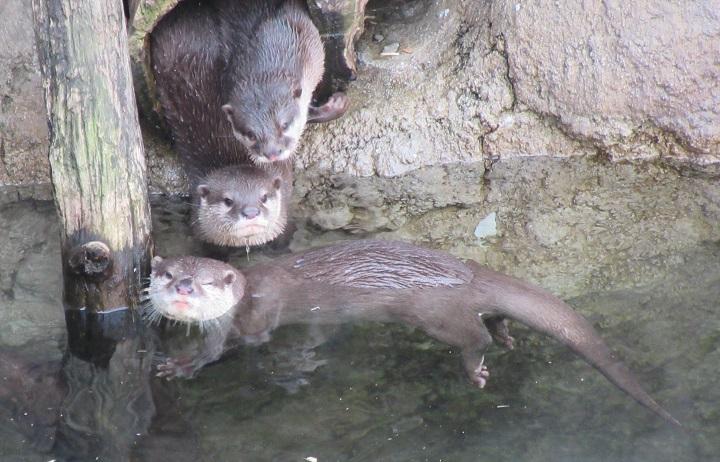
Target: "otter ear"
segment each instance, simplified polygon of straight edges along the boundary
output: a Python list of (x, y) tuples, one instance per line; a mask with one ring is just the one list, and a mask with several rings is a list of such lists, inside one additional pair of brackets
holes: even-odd
[(234, 109), (230, 104), (226, 104), (221, 107), (221, 108), (232, 125), (234, 123), (233, 121)]
[(236, 278), (236, 274), (232, 271), (228, 270), (228, 272), (227, 270), (223, 279), (226, 285), (230, 285), (234, 282)]
[(155, 271), (159, 264), (163, 262), (163, 258), (159, 256), (154, 256), (151, 261), (151, 268), (154, 272)]
[(273, 185), (274, 189), (278, 190), (281, 188), (282, 184), (282, 179), (280, 178), (275, 178), (273, 182)]
[(296, 81), (293, 83), (292, 90), (292, 94), (295, 99), (301, 98), (302, 94), (302, 88), (300, 82)]
[(196, 191), (199, 196), (203, 199), (207, 198), (210, 192), (210, 189), (208, 185), (205, 184), (201, 184), (197, 186)]

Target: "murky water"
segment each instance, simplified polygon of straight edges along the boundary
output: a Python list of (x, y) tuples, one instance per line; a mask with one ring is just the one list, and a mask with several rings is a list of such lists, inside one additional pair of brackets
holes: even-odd
[[(399, 326), (368, 324), (338, 327), (289, 327), (278, 330), (271, 342), (260, 347), (244, 347), (202, 371), (195, 380), (168, 382), (151, 377), (154, 347), (145, 331), (114, 337), (112, 323), (123, 317), (103, 319), (109, 338), (73, 344), (69, 354), (60, 297), (58, 233), (51, 204), (27, 202), (0, 207), (0, 461), (94, 460), (331, 461), (720, 461), (720, 390), (717, 385), (720, 367), (720, 244), (700, 244), (691, 252), (679, 255), (664, 280), (630, 290), (587, 294), (569, 302), (587, 315), (658, 401), (689, 427), (685, 432), (673, 428), (638, 405), (566, 349), (515, 324), (511, 326), (517, 344), (514, 352), (493, 348), (485, 359), (493, 375), (485, 390), (477, 390), (466, 378), (458, 352), (418, 332)], [(182, 206), (164, 204), (155, 208), (155, 229), (159, 253), (166, 255), (197, 251), (184, 222)], [(248, 264), (244, 252), (237, 252), (230, 261), (238, 265)], [(269, 258), (280, 249), (253, 255), (250, 260)], [(95, 322), (74, 313), (71, 324)]]

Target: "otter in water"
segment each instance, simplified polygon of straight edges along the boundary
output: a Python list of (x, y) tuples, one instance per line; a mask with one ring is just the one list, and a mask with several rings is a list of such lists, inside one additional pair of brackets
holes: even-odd
[[(588, 321), (561, 300), (536, 286), (485, 268), (470, 260), (463, 262), (443, 252), (429, 250), (406, 243), (363, 239), (311, 250), (247, 268), (241, 273), (230, 266), (211, 260), (192, 257), (153, 260), (149, 297), (152, 315), (187, 321), (196, 318), (207, 323), (206, 309), (226, 334), (207, 339), (208, 345), (190, 359), (170, 360), (158, 368), (161, 376), (192, 376), (201, 366), (219, 358), (226, 346), (239, 337), (248, 343), (259, 343), (269, 340), (271, 331), (280, 325), (296, 323), (338, 323), (356, 320), (398, 322), (417, 327), (439, 340), (460, 348), (466, 370), (471, 380), (482, 388), (489, 377), (483, 354), (494, 338), (507, 347), (512, 347), (512, 339), (508, 334), (504, 318), (514, 319), (565, 344), (638, 402), (676, 425), (681, 425), (648, 395), (623, 363), (616, 358)], [(204, 297), (201, 292), (212, 272), (212, 279), (224, 281), (227, 294), (222, 297)], [(199, 315), (189, 311), (185, 303), (195, 294)]]
[(187, 0), (182, 2), (161, 20), (150, 36), (151, 65), (155, 80), (157, 95), (181, 157), (192, 164), (201, 163), (212, 166), (222, 166), (251, 159), (254, 163), (266, 163), (286, 160), (293, 154), (307, 122), (323, 122), (339, 117), (348, 107), (347, 97), (341, 93), (334, 94), (324, 106), (311, 107), (312, 94), (324, 73), (324, 50), (317, 28), (313, 25), (305, 5), (299, 0), (203, 0)]
[(195, 235), (205, 241), (216, 245), (238, 247), (259, 245), (273, 240), (283, 232), (287, 223), (287, 204), (292, 193), (292, 171), (289, 165), (272, 165), (262, 169), (252, 165), (237, 165), (215, 170), (200, 180), (194, 191), (192, 224)]

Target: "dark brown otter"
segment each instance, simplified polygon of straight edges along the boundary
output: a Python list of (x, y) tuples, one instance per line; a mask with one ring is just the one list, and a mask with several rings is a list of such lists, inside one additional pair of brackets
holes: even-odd
[[(311, 96), (323, 73), (323, 48), (317, 31), (300, 0), (267, 1), (185, 0), (162, 19), (150, 36), (150, 49), (158, 99), (173, 137), (175, 147), (189, 177), (195, 210), (193, 227), (200, 239), (221, 246), (258, 245), (274, 239), (285, 227), (288, 202), (292, 191), (292, 165), (288, 159), (294, 151), (307, 121), (325, 121), (340, 116), (347, 108), (347, 98), (341, 94), (333, 95), (323, 107), (310, 107)], [(255, 220), (242, 212), (260, 212)], [(263, 164), (257, 167), (235, 167), (250, 163)], [(270, 186), (279, 177), (282, 186)], [(223, 206), (226, 201), (236, 205)], [(265, 196), (270, 203), (261, 202)]]
[(312, 93), (322, 77), (324, 69), (324, 52), (320, 37), (307, 12), (306, 5), (299, 0), (185, 0), (161, 20), (150, 36), (151, 65), (154, 75), (158, 99), (182, 159), (196, 169), (200, 166), (212, 168), (251, 160), (258, 164), (286, 160), (293, 154), (307, 121), (327, 121), (340, 116), (347, 108), (347, 98), (342, 94), (334, 94), (324, 107), (311, 107)]
[[(502, 343), (511, 346), (511, 340), (502, 321), (505, 317), (516, 320), (565, 344), (622, 390), (640, 403), (676, 425), (681, 425), (648, 395), (623, 363), (616, 358), (588, 321), (555, 296), (535, 286), (485, 268), (472, 261), (463, 262), (447, 254), (399, 242), (366, 240), (338, 244), (308, 251), (245, 269), (244, 292), (237, 305), (231, 309), (233, 320), (227, 336), (216, 339), (222, 345), (238, 335), (250, 344), (268, 340), (271, 331), (280, 325), (296, 323), (337, 323), (356, 320), (398, 322), (417, 327), (439, 340), (460, 348), (467, 373), (478, 386), (483, 387), (489, 375), (484, 363), (483, 351), (492, 343), (492, 336), (482, 318), (489, 318), (491, 330)], [(184, 269), (191, 260), (196, 267), (219, 264), (206, 259), (156, 260), (151, 277), (152, 303), (158, 313), (173, 317), (173, 306), (182, 286), (166, 274), (182, 270), (185, 278), (193, 276)], [(203, 351), (199, 357), (180, 365), (171, 361), (161, 369), (161, 375), (184, 375), (219, 357), (223, 347), (214, 346), (213, 355)], [(214, 312), (223, 311), (208, 299), (206, 306)], [(230, 272), (230, 267), (223, 267), (222, 272)]]

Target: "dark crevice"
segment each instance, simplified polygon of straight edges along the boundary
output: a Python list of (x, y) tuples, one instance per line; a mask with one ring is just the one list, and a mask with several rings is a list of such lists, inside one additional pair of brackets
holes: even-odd
[(514, 111), (517, 109), (518, 101), (514, 80), (511, 75), (509, 59), (507, 51), (505, 38), (503, 34), (497, 34), (491, 44), (491, 50), (487, 55), (494, 53), (498, 53), (503, 58), (505, 66), (505, 77), (512, 99), (510, 110)]

